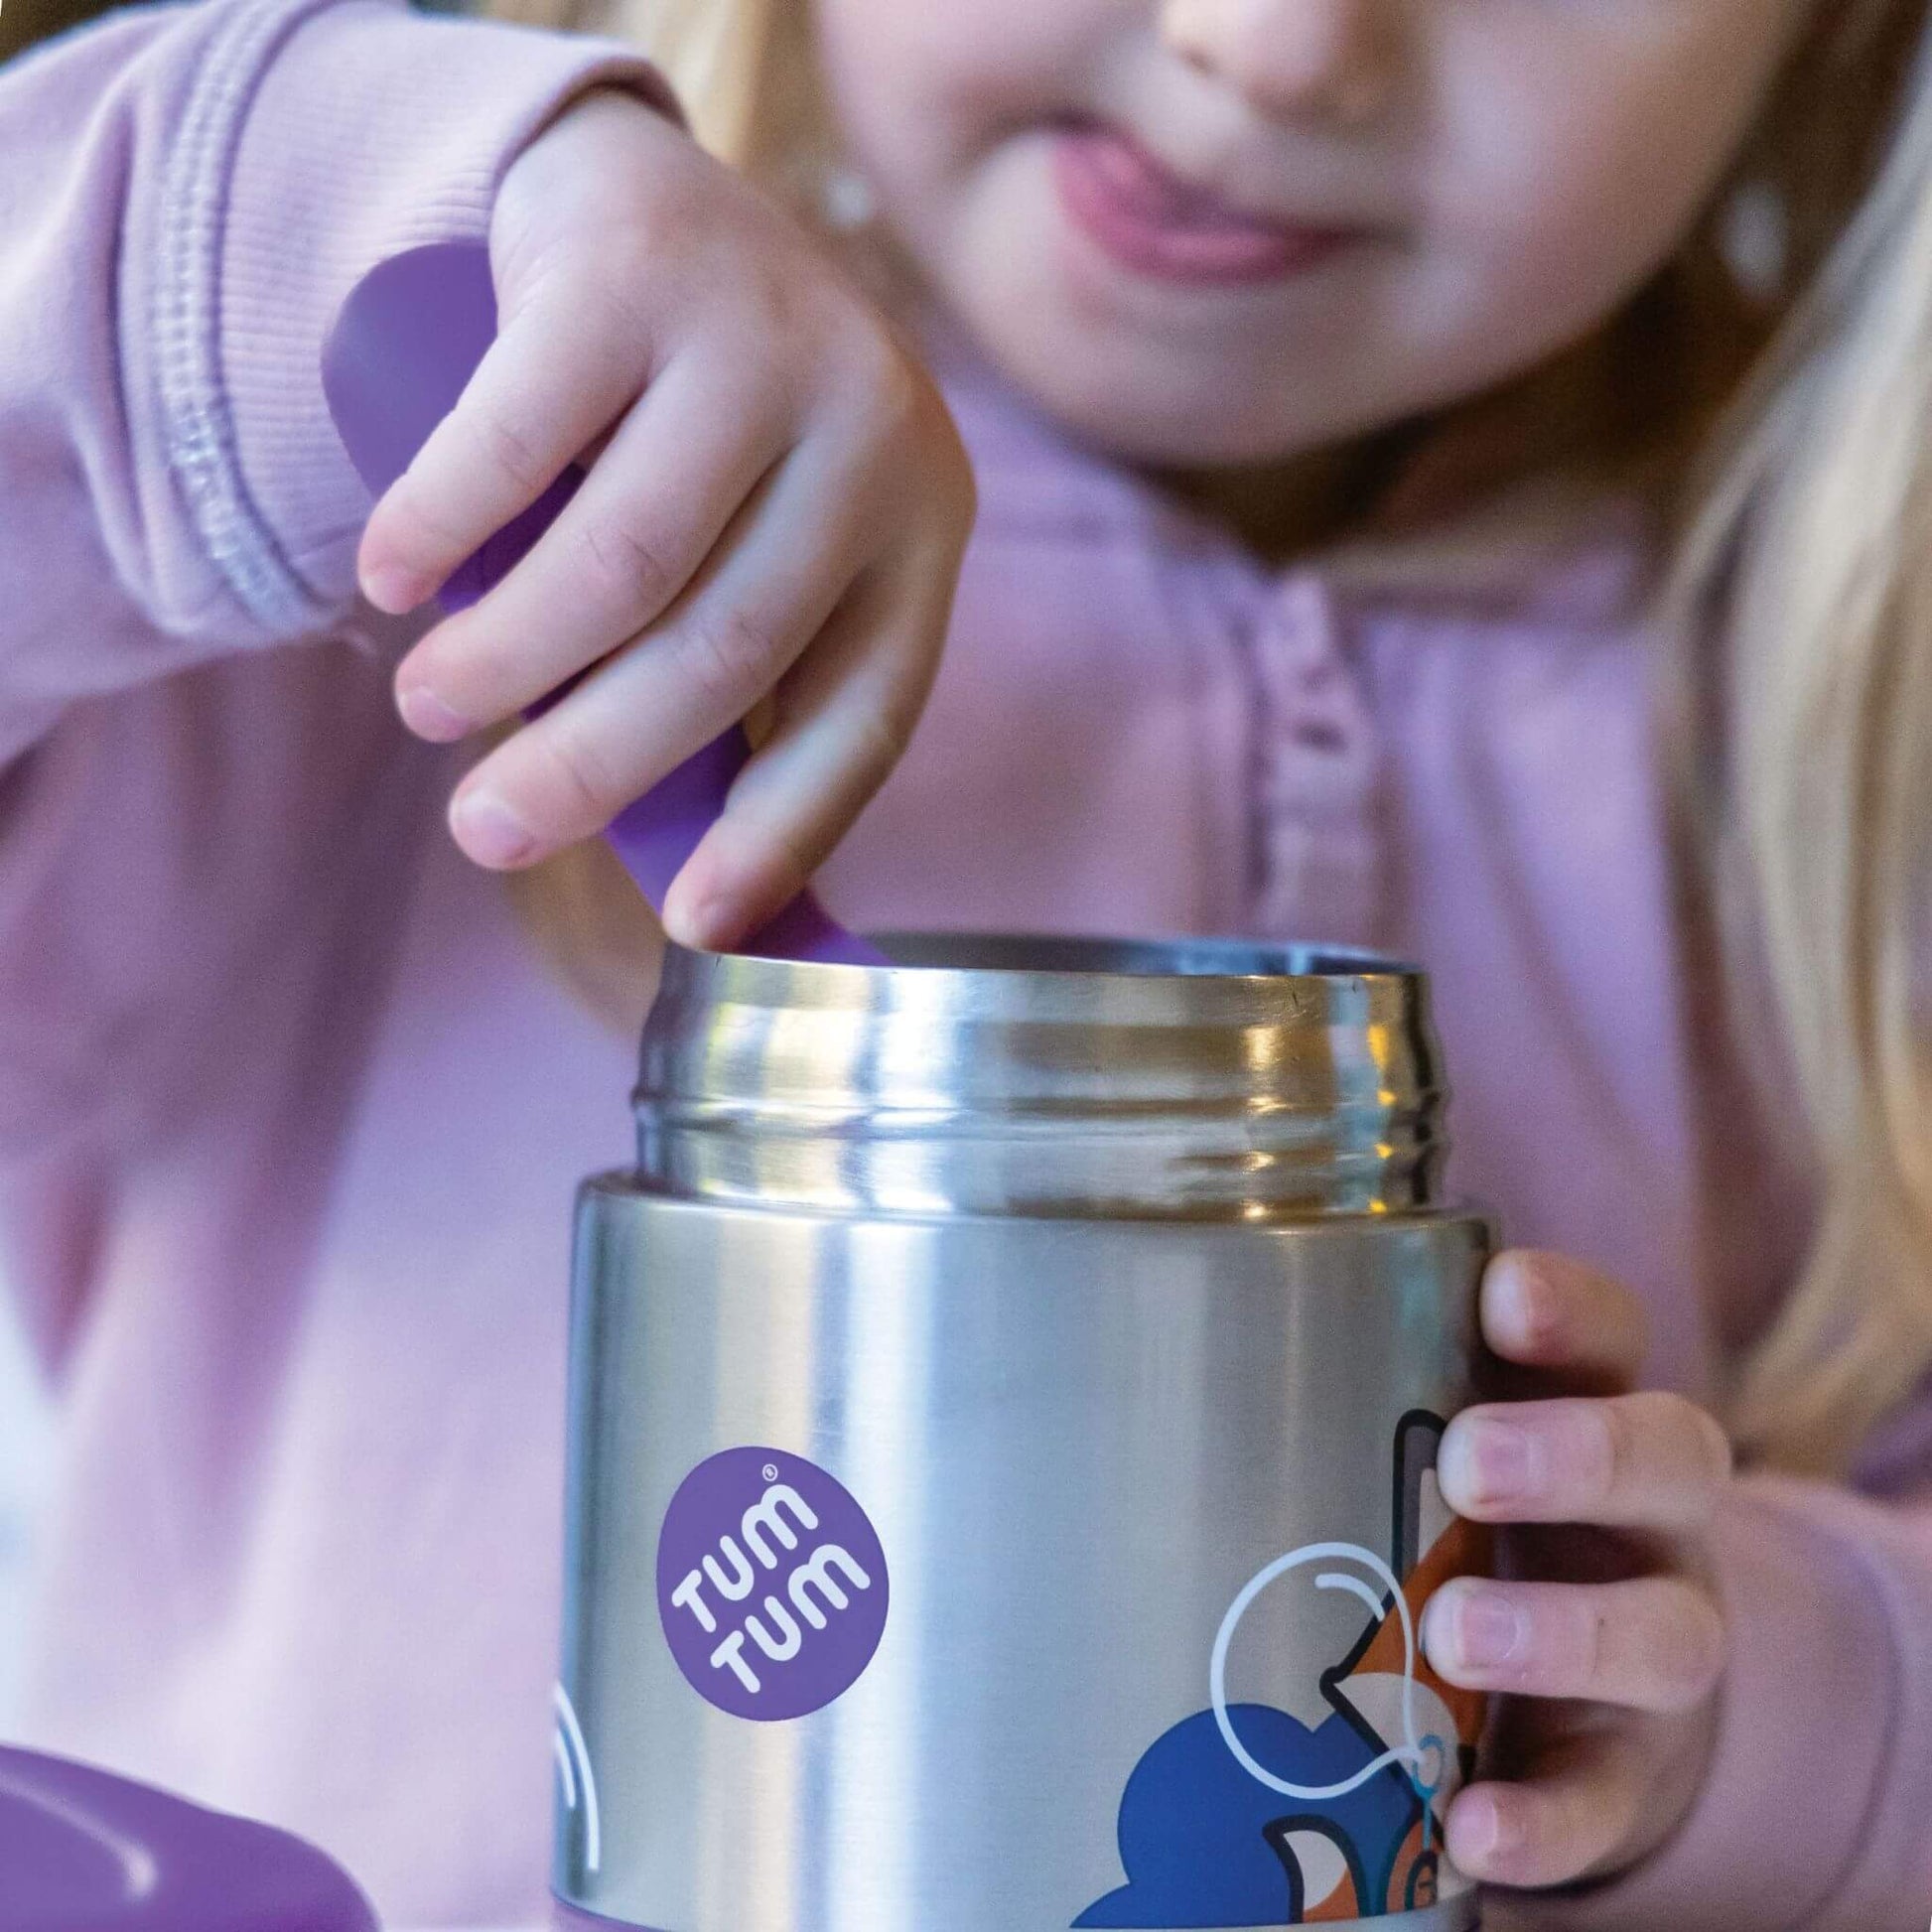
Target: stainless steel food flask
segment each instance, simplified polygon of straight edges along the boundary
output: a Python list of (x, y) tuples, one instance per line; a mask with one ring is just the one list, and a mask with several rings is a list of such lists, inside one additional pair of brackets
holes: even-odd
[(671, 951), (642, 1043), (636, 1169), (591, 1179), (580, 1196), (574, 1292), (566, 1612), (558, 1706), (555, 1888), (564, 1905), (657, 1932), (1059, 1932), (1072, 1927), (1224, 1928), (1362, 1921), (1436, 1931), (1475, 1924), (1475, 1894), (1440, 1855), (1447, 1801), (1468, 1772), (1482, 1711), (1418, 1657), (1417, 1619), (1435, 1586), (1485, 1559), (1475, 1533), (1445, 1510), (1433, 1470), (1444, 1424), (1463, 1399), (1485, 1223), (1438, 1203), (1446, 1088), (1421, 975), (1367, 958), (1226, 945), (957, 939), (887, 940), (893, 968), (830, 967)]

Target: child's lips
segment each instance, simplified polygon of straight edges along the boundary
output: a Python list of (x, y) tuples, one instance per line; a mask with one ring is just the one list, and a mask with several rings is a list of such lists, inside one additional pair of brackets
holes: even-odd
[(1063, 207), (1074, 224), (1118, 263), (1134, 272), (1169, 281), (1203, 284), (1252, 283), (1282, 278), (1314, 267), (1360, 237), (1359, 231), (1271, 220), (1237, 208), (1214, 192), (1178, 179), (1130, 139), (1113, 130), (1098, 126), (1069, 129), (1056, 137), (1053, 156), (1055, 184)]

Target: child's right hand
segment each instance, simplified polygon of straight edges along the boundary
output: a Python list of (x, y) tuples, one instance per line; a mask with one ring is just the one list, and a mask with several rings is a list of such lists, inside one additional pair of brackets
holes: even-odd
[(456, 790), (451, 830), (469, 856), (489, 868), (519, 868), (596, 832), (658, 779), (769, 696), (776, 723), (670, 894), (664, 922), (683, 943), (723, 947), (755, 927), (801, 889), (903, 751), (935, 671), (974, 499), (969, 468), (939, 392), (892, 328), (793, 222), (649, 106), (609, 91), (573, 105), (512, 164), (495, 204), (490, 239), (501, 331), (461, 401), (371, 515), (357, 565), (365, 596), (391, 613), (412, 609), (574, 461), (596, 455), (586, 483), (537, 547), (479, 605), (438, 624), (399, 665), (394, 686), (403, 720), (422, 737), (447, 742), (508, 719), (578, 673), (589, 672), (569, 696), (485, 757)]

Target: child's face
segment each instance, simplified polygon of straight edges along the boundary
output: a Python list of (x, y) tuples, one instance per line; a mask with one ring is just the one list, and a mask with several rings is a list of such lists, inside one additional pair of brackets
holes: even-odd
[(1086, 434), (1150, 462), (1232, 463), (1288, 457), (1479, 391), (1584, 336), (1664, 261), (1727, 169), (1813, 0), (814, 0), (825, 66), (849, 144), (925, 272), (1014, 377)]

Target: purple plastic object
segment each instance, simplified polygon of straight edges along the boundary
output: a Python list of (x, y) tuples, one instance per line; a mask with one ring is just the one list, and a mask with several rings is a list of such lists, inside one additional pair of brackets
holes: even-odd
[(649, 1932), (648, 1928), (638, 1928), (629, 1921), (620, 1921), (573, 1906), (553, 1896), (551, 1909), (550, 1932)]
[[(323, 352), (322, 383), (338, 431), (362, 481), (378, 496), (396, 480), (456, 402), (496, 334), (495, 298), (486, 250), (479, 243), (445, 243), (412, 250), (379, 264), (349, 293), (331, 331)], [(729, 789), (751, 755), (744, 731), (735, 726), (621, 813), (608, 830), (609, 841), (651, 904), (660, 911), (670, 883), (724, 807)], [(474, 605), (530, 550), (580, 486), (584, 474), (575, 467), (454, 573), (439, 601), (451, 612)], [(740, 948), (745, 952), (833, 963), (884, 964), (884, 956), (836, 924), (807, 891)]]
[(322, 1853), (286, 1833), (199, 1806), (77, 1763), (0, 1747), (0, 1925), (8, 1932), (378, 1932), (374, 1912), (347, 1875)]
[(630, 1922), (615, 1920), (574, 1907), (553, 1896), (550, 1932), (639, 1932)]

